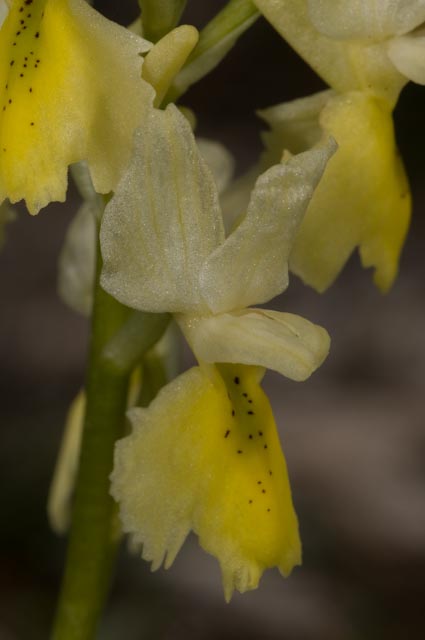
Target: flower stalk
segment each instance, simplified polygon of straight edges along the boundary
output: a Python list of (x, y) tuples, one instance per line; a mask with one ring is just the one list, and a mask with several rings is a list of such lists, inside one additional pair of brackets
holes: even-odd
[(98, 250), (90, 353), (87, 376), (87, 406), (69, 544), (64, 577), (52, 636), (52, 640), (90, 640), (94, 637), (103, 605), (107, 595), (120, 536), (116, 525), (116, 507), (109, 493), (109, 476), (112, 471), (114, 443), (123, 431), (128, 389), (129, 371), (116, 366), (112, 360), (104, 357), (104, 349), (128, 317), (128, 309), (119, 303), (101, 289), (99, 282), (101, 263), (100, 250)]

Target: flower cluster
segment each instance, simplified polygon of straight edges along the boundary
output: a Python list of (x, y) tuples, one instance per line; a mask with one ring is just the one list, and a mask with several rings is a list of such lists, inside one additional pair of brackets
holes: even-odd
[(218, 189), (200, 154), (188, 123), (173, 105), (162, 111), (153, 111), (137, 134), (133, 159), (102, 219), (101, 242), (104, 264), (101, 282), (106, 290), (126, 305), (148, 312), (172, 312), (200, 364), (166, 386), (147, 409), (136, 409), (129, 413), (134, 431), (117, 445), (111, 492), (120, 504), (123, 529), (143, 546), (143, 556), (158, 567), (164, 560), (169, 567), (191, 528), (198, 534), (202, 546), (220, 560), (226, 596), (255, 587), (264, 568), (277, 565), (285, 576), (300, 559), (300, 546), (285, 464), (269, 404), (259, 385), (265, 366), (296, 380), (304, 380), (321, 364), (329, 349), (328, 333), (296, 315), (246, 307), (266, 301), (283, 291), (288, 283), (288, 257), (294, 236), (315, 187), (334, 148), (333, 142), (268, 169), (256, 182), (245, 217), (226, 239), (218, 199)]
[(378, 3), (361, 0), (254, 0), (257, 6), (276, 29), (330, 86), (331, 90), (287, 104), (276, 106), (260, 113), (272, 130), (264, 137), (267, 151), (263, 158), (263, 166), (273, 161), (286, 148), (293, 153), (310, 147), (324, 136), (332, 135), (340, 147), (328, 166), (323, 181), (313, 197), (293, 250), (290, 261), (291, 270), (320, 292), (327, 288), (335, 279), (354, 249), (358, 246), (363, 266), (375, 268), (374, 280), (383, 292), (389, 289), (397, 274), (399, 257), (408, 227), (410, 215), (410, 193), (402, 162), (396, 147), (391, 113), (402, 88), (409, 79), (423, 83), (425, 79), (424, 51), (425, 39), (419, 27), (425, 20), (425, 5), (419, 1), (384, 0)]
[[(203, 548), (219, 559), (226, 598), (257, 586), (263, 571), (276, 565), (285, 576), (301, 561), (301, 546), (286, 466), (272, 410), (260, 383), (267, 368), (298, 382), (307, 379), (328, 355), (330, 341), (326, 330), (296, 315), (252, 306), (266, 303), (287, 289), (289, 269), (321, 292), (331, 284), (357, 246), (364, 266), (375, 268), (375, 283), (384, 291), (393, 284), (410, 214), (410, 191), (395, 141), (392, 112), (407, 79), (425, 83), (425, 3), (421, 0), (253, 0), (258, 9), (330, 86), (329, 90), (259, 112), (270, 128), (263, 136), (265, 150), (256, 168), (229, 187), (232, 162), (215, 143), (196, 141), (186, 112), (167, 102), (212, 68), (258, 16), (251, 6), (226, 34), (195, 56), (199, 33), (189, 25), (170, 29), (154, 46), (138, 35), (103, 18), (83, 0), (9, 0), (0, 4), (0, 225), (11, 217), (7, 203), (23, 199), (32, 214), (54, 200), (65, 200), (68, 166), (72, 166), (85, 203), (73, 221), (60, 262), (60, 290), (70, 305), (89, 316), (93, 305), (92, 289), (101, 287), (119, 303), (145, 314), (171, 314), (199, 363), (164, 386), (148, 406), (139, 407), (140, 378), (128, 403), (132, 432), (117, 442), (110, 491), (119, 504), (122, 527), (154, 567), (171, 564), (191, 529), (196, 533)], [(65, 529), (82, 436), (86, 398), (81, 393), (71, 413), (49, 506), (56, 528)], [(96, 282), (95, 253), (99, 240), (103, 259), (100, 280)], [(131, 324), (126, 350), (132, 350), (136, 323)]]

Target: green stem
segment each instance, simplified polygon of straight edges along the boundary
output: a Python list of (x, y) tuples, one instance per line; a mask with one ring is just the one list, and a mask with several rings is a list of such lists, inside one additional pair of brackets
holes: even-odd
[(178, 100), (188, 89), (192, 85), (212, 71), (225, 57), (236, 43), (238, 39), (261, 15), (251, 0), (229, 0), (226, 6), (214, 16), (210, 22), (202, 29), (197, 45), (189, 57), (183, 68), (177, 76), (164, 101), (164, 105)]
[(103, 356), (103, 350), (128, 316), (128, 310), (101, 289), (99, 283), (101, 264), (99, 249), (93, 311), (91, 344), (87, 377), (87, 405), (78, 477), (76, 487), (73, 515), (64, 578), (52, 638), (54, 640), (92, 640), (95, 636), (98, 622), (108, 591), (119, 540), (116, 524), (116, 507), (109, 493), (109, 476), (112, 469), (114, 443), (123, 430), (128, 388), (128, 371), (121, 370)]

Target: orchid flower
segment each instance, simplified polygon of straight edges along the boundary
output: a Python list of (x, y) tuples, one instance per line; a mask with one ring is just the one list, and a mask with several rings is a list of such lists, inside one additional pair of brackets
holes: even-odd
[(257, 6), (276, 29), (334, 90), (265, 110), (260, 114), (271, 125), (271, 132), (265, 136), (267, 152), (262, 161), (271, 162), (285, 148), (294, 153), (308, 148), (322, 137), (332, 135), (338, 143), (338, 151), (329, 163), (322, 181), (311, 202), (290, 258), (291, 270), (319, 291), (326, 289), (335, 279), (354, 249), (358, 246), (363, 266), (375, 268), (374, 281), (383, 292), (390, 288), (397, 274), (399, 257), (409, 223), (411, 206), (409, 188), (402, 163), (396, 147), (392, 117), (392, 111), (402, 88), (409, 79), (425, 83), (425, 37), (416, 29), (425, 19), (425, 3), (421, 0), (381, 0), (377, 2), (362, 0), (254, 0)]
[(150, 43), (103, 17), (82, 0), (8, 0), (2, 1), (2, 11), (8, 10), (0, 31), (0, 203), (7, 197), (12, 203), (25, 198), (29, 212), (34, 214), (53, 200), (64, 201), (67, 185), (67, 169), (70, 164), (83, 160), (88, 163), (96, 192), (107, 193), (112, 190), (130, 157), (132, 136), (153, 101), (154, 93), (149, 83), (141, 79), (142, 54), (150, 48)]
[(235, 588), (242, 592), (256, 587), (263, 570), (276, 565), (285, 576), (300, 562), (301, 548), (285, 463), (270, 405), (259, 384), (266, 367), (296, 380), (304, 380), (321, 364), (329, 349), (329, 337), (325, 330), (295, 315), (247, 307), (255, 303), (263, 303), (284, 290), (288, 283), (287, 262), (290, 248), (307, 204), (335, 147), (332, 142), (273, 167), (257, 180), (246, 215), (237, 228), (226, 238), (215, 181), (198, 150), (189, 124), (172, 104), (164, 111), (153, 111), (136, 135), (133, 160), (105, 211), (101, 229), (101, 244), (104, 263), (101, 285), (124, 304), (146, 312), (172, 312), (200, 364), (165, 386), (148, 408), (129, 411), (133, 432), (117, 443), (111, 493), (119, 503), (123, 528), (143, 550), (143, 556), (156, 569), (164, 562), (169, 567), (191, 529), (197, 533), (202, 547), (220, 560), (226, 599)]

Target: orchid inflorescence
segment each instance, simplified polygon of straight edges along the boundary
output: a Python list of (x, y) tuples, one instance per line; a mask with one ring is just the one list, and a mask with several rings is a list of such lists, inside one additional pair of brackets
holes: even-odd
[[(128, 30), (108, 20), (82, 0), (8, 0), (1, 4), (0, 121), (0, 241), (11, 210), (10, 205), (24, 199), (30, 213), (36, 214), (51, 201), (65, 201), (69, 166), (84, 201), (70, 228), (60, 260), (59, 287), (62, 297), (75, 309), (91, 318), (94, 346), (99, 324), (108, 322), (108, 310), (98, 303), (104, 296), (122, 310), (122, 321), (106, 337), (103, 351), (94, 349), (91, 364), (94, 381), (97, 365), (120, 381), (125, 398), (115, 416), (102, 412), (102, 391), (94, 403), (92, 385), (80, 393), (71, 413), (49, 500), (50, 519), (57, 530), (78, 521), (79, 455), (83, 469), (85, 435), (93, 421), (119, 420), (127, 405), (130, 431), (110, 446), (115, 448), (114, 463), (103, 478), (119, 507), (121, 529), (154, 567), (170, 566), (191, 529), (204, 549), (219, 559), (226, 598), (257, 586), (263, 570), (276, 565), (285, 576), (301, 561), (301, 546), (286, 466), (270, 405), (260, 383), (267, 368), (299, 382), (309, 377), (328, 355), (330, 341), (326, 330), (298, 316), (253, 306), (267, 303), (289, 286), (289, 270), (321, 293), (333, 283), (356, 247), (364, 267), (373, 267), (375, 284), (385, 292), (393, 285), (410, 218), (410, 191), (395, 141), (392, 114), (402, 87), (410, 80), (425, 84), (425, 2), (421, 0), (232, 0), (200, 35), (193, 26), (177, 26), (185, 2), (141, 0), (142, 16)], [(219, 143), (194, 137), (195, 117), (189, 110), (173, 103), (187, 88), (217, 65), (260, 12), (330, 87), (323, 92), (259, 111), (269, 128), (263, 133), (264, 151), (245, 176), (232, 181), (233, 159)], [(177, 376), (173, 365), (177, 325), (199, 364)], [(154, 390), (151, 377), (153, 361), (167, 373)], [(71, 511), (74, 483), (77, 487), (74, 516)]]

